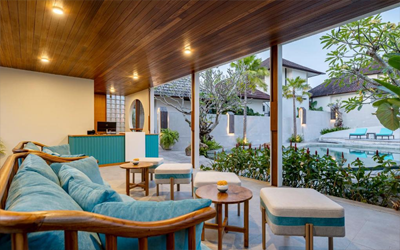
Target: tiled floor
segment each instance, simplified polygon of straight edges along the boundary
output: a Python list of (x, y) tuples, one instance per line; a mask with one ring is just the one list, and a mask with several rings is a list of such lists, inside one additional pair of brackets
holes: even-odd
[[(334, 250), (345, 249), (375, 249), (379, 250), (400, 249), (400, 213), (390, 209), (350, 201), (343, 199), (333, 197), (331, 198), (337, 202), (345, 208), (346, 220), (346, 237), (334, 239)], [(259, 207), (259, 192), (261, 188), (268, 187), (267, 183), (246, 178), (241, 178), (242, 182), (242, 186), (249, 188), (253, 193), (253, 197), (250, 201), (250, 236), (249, 249), (262, 249), (261, 244), (261, 213)], [(303, 237), (292, 237), (276, 236), (271, 232), (267, 225), (267, 249), (272, 250), (303, 250), (305, 247), (305, 241)], [(118, 193), (125, 193), (125, 171), (116, 166), (104, 167), (100, 169), (103, 177)], [(137, 199), (165, 200), (169, 200), (169, 185), (161, 185), (160, 190), (160, 197), (155, 197), (155, 184), (151, 181), (150, 190), (150, 197), (144, 198), (144, 192), (137, 190), (131, 190), (131, 196)], [(223, 249), (244, 249), (243, 244), (243, 235), (239, 233), (230, 232), (224, 235), (223, 242)], [(243, 205), (241, 217), (237, 217), (237, 205), (231, 205), (229, 212), (229, 224), (234, 225), (243, 225)], [(206, 239), (205, 244), (212, 249), (217, 249), (217, 234), (215, 230), (206, 230)], [(191, 198), (190, 185), (181, 185), (181, 192), (175, 192), (175, 200)], [(327, 238), (315, 237), (314, 241), (315, 249), (327, 249)], [(171, 158), (164, 157), (166, 162), (175, 161), (180, 158), (171, 154)], [(141, 175), (137, 175), (138, 180)]]

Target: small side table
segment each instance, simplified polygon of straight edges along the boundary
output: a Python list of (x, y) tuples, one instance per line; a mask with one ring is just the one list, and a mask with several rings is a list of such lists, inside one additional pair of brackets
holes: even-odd
[(366, 138), (369, 139), (370, 135), (372, 135), (374, 140), (375, 138), (376, 140), (376, 133), (370, 132), (366, 134)]
[[(213, 223), (204, 223), (203, 231), (202, 240), (204, 239), (204, 228), (214, 229), (218, 230), (218, 250), (222, 250), (222, 237), (224, 231), (229, 232), (227, 231), (239, 232), (244, 234), (244, 247), (248, 247), (249, 239), (249, 201), (253, 196), (251, 191), (247, 188), (236, 185), (229, 185), (228, 191), (226, 193), (222, 193), (217, 190), (217, 184), (212, 184), (210, 185), (202, 186), (196, 190), (196, 197), (200, 198), (209, 199), (216, 204), (217, 218), (217, 224)], [(243, 202), (244, 204), (244, 227), (232, 226), (228, 225), (228, 204), (239, 204)], [(223, 220), (222, 213), (222, 205), (225, 204), (225, 215)]]
[[(146, 196), (150, 195), (149, 194), (149, 168), (153, 166), (153, 163), (139, 162), (139, 164), (138, 165), (134, 165), (131, 163), (127, 163), (120, 165), (120, 169), (121, 168), (126, 170), (126, 193), (129, 197), (130, 193), (130, 189), (132, 189), (136, 187), (140, 187), (144, 189)], [(139, 183), (131, 183), (130, 180), (130, 170), (133, 169), (141, 169), (142, 171), (142, 179), (143, 181)]]

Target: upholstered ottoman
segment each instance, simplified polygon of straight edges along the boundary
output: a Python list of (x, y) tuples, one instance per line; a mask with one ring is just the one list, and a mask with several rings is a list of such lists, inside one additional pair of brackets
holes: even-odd
[(157, 185), (157, 197), (159, 194), (159, 184), (170, 184), (170, 194), (171, 200), (174, 200), (174, 184), (177, 184), (177, 191), (180, 191), (180, 184), (192, 184), (192, 196), (193, 194), (193, 182), (192, 165), (183, 163), (175, 163), (171, 164), (162, 164), (155, 169), (155, 173), (154, 180)]
[[(140, 163), (141, 162), (150, 163), (154, 165), (150, 168), (149, 169), (150, 179), (153, 180), (153, 175), (155, 170), (159, 165), (163, 164), (164, 160), (163, 158), (147, 157), (140, 157), (142, 158), (138, 158)], [(138, 173), (142, 173), (141, 169), (131, 169), (130, 172), (132, 173), (133, 177), (133, 184), (135, 181), (135, 174)], [(142, 182), (144, 178), (144, 176), (143, 175), (142, 178)]]
[[(229, 186), (229, 184), (233, 184), (241, 186), (241, 181), (238, 176), (234, 173), (228, 172), (203, 171), (202, 171), (201, 172), (197, 172), (197, 173), (194, 179), (194, 192), (200, 187), (211, 184), (215, 184), (219, 181), (222, 180), (226, 180)], [(240, 203), (238, 203), (238, 217), (240, 214)]]
[(329, 237), (329, 249), (333, 250), (333, 237), (345, 237), (345, 216), (343, 207), (313, 189), (299, 188), (263, 188), (260, 192), (260, 198), (262, 217), (263, 249), (265, 249), (265, 239), (266, 235), (265, 224), (268, 223), (272, 232), (277, 235), (298, 236), (305, 236), (306, 240), (306, 250), (313, 249), (313, 236)]

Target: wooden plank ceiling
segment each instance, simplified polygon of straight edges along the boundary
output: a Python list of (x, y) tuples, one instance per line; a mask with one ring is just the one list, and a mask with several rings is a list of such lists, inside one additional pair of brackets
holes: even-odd
[[(398, 0), (363, 1), (349, 0), (314, 0), (308, 1), (296, 0), (242, 1), (166, 0), (160, 1), (84, 0), (43, 0), (31, 1), (1, 0), (0, 11), (1, 20), (0, 33), (1, 38), (0, 66), (85, 78), (95, 79), (95, 93), (108, 93), (113, 86), (118, 94), (126, 95), (188, 75), (194, 70), (199, 71), (267, 48), (274, 44), (285, 42), (371, 12), (396, 4)], [(62, 16), (52, 12), (52, 6), (61, 6), (65, 12)], [(188, 56), (182, 52), (186, 46), (190, 46), (192, 54)], [(50, 63), (44, 63), (38, 59), (48, 56)], [(131, 77), (136, 71), (140, 79), (135, 80)]]

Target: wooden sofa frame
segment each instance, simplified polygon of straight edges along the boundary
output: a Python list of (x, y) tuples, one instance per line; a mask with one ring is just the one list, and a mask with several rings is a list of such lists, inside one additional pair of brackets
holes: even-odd
[[(81, 211), (68, 211), (62, 210), (30, 212), (17, 212), (5, 210), (6, 201), (9, 189), (13, 179), (19, 168), (19, 161), (24, 160), (29, 153), (17, 153), (9, 156), (0, 171), (0, 199), (1, 204), (0, 215), (0, 233), (11, 234), (12, 250), (28, 250), (28, 239), (27, 234), (33, 232), (63, 230), (65, 238), (65, 250), (78, 250), (78, 231), (92, 232), (105, 234), (106, 238), (106, 244), (105, 249), (110, 250), (117, 250), (117, 236), (123, 237), (138, 238), (140, 250), (148, 250), (148, 237), (166, 235), (166, 249), (174, 249), (174, 233), (184, 229), (188, 229), (188, 249), (196, 249), (196, 226), (200, 223), (215, 217), (216, 213), (214, 209), (209, 207), (177, 217), (168, 220), (149, 222), (142, 222), (119, 219), (94, 213)], [(48, 163), (59, 162), (69, 162), (74, 159), (54, 156), (40, 152), (30, 152), (41, 157)]]

